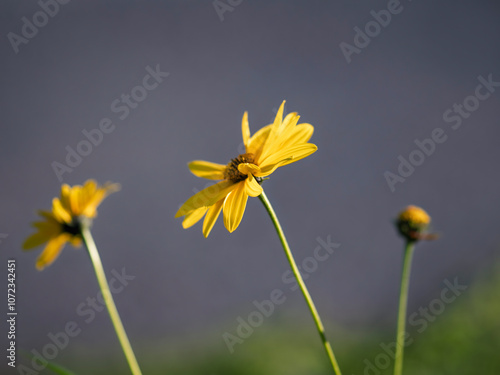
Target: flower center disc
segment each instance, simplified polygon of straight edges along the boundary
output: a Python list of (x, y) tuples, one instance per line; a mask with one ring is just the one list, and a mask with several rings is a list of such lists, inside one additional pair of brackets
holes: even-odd
[(238, 169), (238, 165), (242, 163), (254, 163), (254, 154), (248, 153), (239, 155), (237, 158), (232, 159), (227, 165), (224, 171), (224, 178), (234, 182), (238, 182), (244, 180), (248, 177), (246, 174), (242, 174)]

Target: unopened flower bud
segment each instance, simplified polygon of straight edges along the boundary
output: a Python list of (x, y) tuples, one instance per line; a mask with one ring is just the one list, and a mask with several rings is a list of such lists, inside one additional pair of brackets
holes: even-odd
[(416, 206), (410, 205), (398, 215), (396, 223), (397, 228), (400, 234), (408, 240), (414, 242), (423, 239), (431, 239), (435, 236), (427, 234), (426, 231), (431, 221), (431, 219), (427, 212), (421, 208)]

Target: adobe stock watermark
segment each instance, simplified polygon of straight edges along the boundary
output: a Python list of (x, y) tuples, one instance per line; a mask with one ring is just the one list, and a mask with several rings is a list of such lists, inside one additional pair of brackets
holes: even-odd
[(19, 35), (13, 32), (8, 32), (7, 37), (15, 53), (18, 54), (20, 49), (20, 45), (24, 44), (25, 45), (29, 43), (39, 32), (39, 30), (46, 26), (51, 18), (53, 18), (59, 13), (61, 5), (67, 4), (70, 0), (39, 0), (37, 3), (40, 9), (37, 11), (29, 18), (25, 16), (20, 19), (22, 24)]
[[(261, 301), (256, 300), (252, 301), (253, 309), (245, 318), (238, 316), (236, 320), (237, 327), (233, 330), (234, 334), (227, 331), (221, 335), (230, 353), (234, 354), (236, 344), (241, 344), (253, 334), (255, 330), (262, 325), (267, 318), (271, 317), (276, 310), (276, 307), (283, 304), (287, 299), (286, 290), (275, 288), (269, 294), (269, 299), (265, 299)], [(312, 255), (305, 258), (299, 263), (298, 267), (304, 280), (307, 280), (313, 273), (317, 271), (319, 264), (329, 259), (336, 249), (340, 247), (340, 244), (331, 241), (331, 236), (328, 235), (326, 241), (319, 237), (316, 238), (317, 244), (313, 251)], [(287, 270), (282, 275), (282, 279), (283, 284), (288, 286), (288, 291), (295, 291), (300, 288), (291, 270)]]
[(112, 101), (110, 105), (110, 111), (117, 116), (114, 121), (108, 117), (103, 117), (99, 122), (98, 126), (90, 130), (82, 129), (83, 139), (78, 142), (75, 147), (68, 145), (65, 147), (66, 153), (65, 162), (52, 161), (51, 166), (59, 181), (62, 182), (64, 173), (71, 173), (73, 169), (80, 165), (85, 157), (91, 154), (95, 147), (99, 146), (102, 142), (105, 134), (110, 134), (115, 130), (117, 120), (122, 121), (126, 119), (132, 111), (139, 107), (140, 103), (147, 99), (149, 92), (155, 90), (171, 73), (161, 71), (159, 63), (153, 68), (148, 65), (145, 69), (147, 73), (143, 78), (140, 84), (133, 87), (128, 93), (124, 93), (118, 98)]
[[(402, 154), (397, 157), (399, 164), (395, 172), (385, 171), (383, 175), (391, 192), (395, 192), (397, 184), (404, 182), (415, 172), (416, 168), (424, 164), (425, 160), (435, 152), (437, 145), (446, 142), (449, 138), (446, 130), (440, 127), (436, 127), (431, 132), (430, 137), (422, 140), (416, 139), (414, 141), (416, 148), (411, 151), (406, 158)], [(463, 121), (469, 118), (480, 106), (480, 102), (484, 101), (490, 97), (500, 85), (500, 81), (494, 81), (490, 73), (485, 79), (482, 75), (477, 77), (479, 83), (476, 87), (474, 93), (466, 97), (460, 104), (454, 103), (452, 107), (444, 111), (443, 116), (444, 122), (451, 124), (450, 128), (454, 131), (458, 130), (462, 125)]]
[[(30, 352), (32, 356), (30, 366), (20, 364), (16, 367), (19, 374), (24, 375), (38, 375), (39, 371), (43, 371), (50, 361), (54, 361), (60, 353), (68, 347), (71, 340), (77, 337), (82, 332), (83, 322), (87, 325), (94, 321), (96, 315), (106, 309), (104, 300), (101, 290), (93, 297), (89, 297), (83, 302), (77, 305), (75, 309), (76, 315), (84, 322), (68, 321), (60, 331), (55, 333), (50, 332), (47, 334), (48, 342), (39, 350), (33, 348)], [(120, 294), (130, 282), (137, 277), (127, 274), (125, 268), (122, 268), (120, 272), (114, 269), (111, 271), (112, 277), (108, 281), (111, 294)]]
[[(452, 282), (447, 279), (444, 280), (445, 288), (441, 289), (440, 298), (432, 299), (426, 306), (422, 306), (416, 311), (409, 315), (408, 320), (409, 325), (415, 327), (418, 334), (422, 333), (445, 311), (447, 306), (455, 301), (469, 286), (460, 284), (457, 277)], [(382, 342), (380, 346), (382, 350), (379, 354), (374, 357), (372, 361), (365, 357), (363, 362), (365, 366), (363, 371), (363, 375), (381, 375), (383, 370), (387, 370), (395, 359), (396, 348), (397, 346), (396, 342), (391, 342), (387, 344)], [(404, 332), (404, 346), (406, 347), (414, 343), (414, 337), (408, 332)]]
[(244, 1), (242, 0), (213, 0), (212, 4), (221, 22), (223, 22), (225, 18), (223, 13), (229, 12), (233, 12), (237, 6), (238, 6)]
[(383, 9), (379, 11), (371, 10), (370, 13), (373, 19), (367, 22), (362, 30), (359, 26), (354, 27), (355, 32), (352, 44), (341, 42), (339, 46), (348, 64), (352, 63), (352, 55), (361, 53), (363, 49), (367, 47), (371, 42), (375, 38), (380, 34), (383, 29), (388, 27), (392, 20), (392, 17), (402, 12), (404, 8), (399, 0), (389, 0), (387, 4), (387, 9)]

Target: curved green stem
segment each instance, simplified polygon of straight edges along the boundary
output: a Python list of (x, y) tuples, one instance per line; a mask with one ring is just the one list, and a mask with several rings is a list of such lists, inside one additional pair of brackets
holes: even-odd
[(88, 227), (84, 226), (81, 230), (81, 234), (91, 259), (104, 300), (112, 322), (130, 368), (133, 375), (141, 375), (141, 371), (138, 364), (124, 328), (117, 310), (107, 281), (99, 254), (92, 236)]
[(283, 231), (276, 215), (268, 199), (263, 191), (259, 198), (266, 209), (274, 225), (281, 242), (290, 265), (312, 315), (326, 352), (336, 375), (341, 375), (341, 372), (330, 344), (326, 337), (324, 328), (319, 315), (312, 299), (303, 280), (290, 249)]
[(401, 280), (401, 284), (399, 306), (396, 342), (396, 352), (394, 370), (394, 375), (402, 375), (404, 350), (405, 332), (409, 284), (411, 269), (411, 265), (414, 248), (414, 242), (408, 240), (405, 247)]

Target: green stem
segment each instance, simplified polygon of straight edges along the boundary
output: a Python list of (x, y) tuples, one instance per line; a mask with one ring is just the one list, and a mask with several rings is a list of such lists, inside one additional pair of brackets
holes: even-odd
[(396, 352), (394, 370), (394, 375), (402, 375), (404, 350), (405, 332), (408, 294), (412, 260), (414, 248), (414, 242), (410, 241), (407, 241), (404, 252), (403, 265), (401, 280), (401, 285), (399, 306), (396, 341)]
[(104, 300), (112, 322), (130, 368), (133, 375), (141, 375), (141, 371), (138, 364), (131, 346), (117, 310), (107, 281), (99, 254), (89, 228), (85, 226), (82, 227), (81, 234), (90, 256), (97, 278)]
[(341, 375), (341, 372), (330, 344), (326, 337), (324, 328), (319, 315), (312, 299), (303, 280), (292, 254), (283, 231), (276, 215), (268, 199), (263, 191), (259, 198), (266, 209), (274, 225), (281, 242), (290, 265), (312, 315), (326, 352), (336, 375)]

